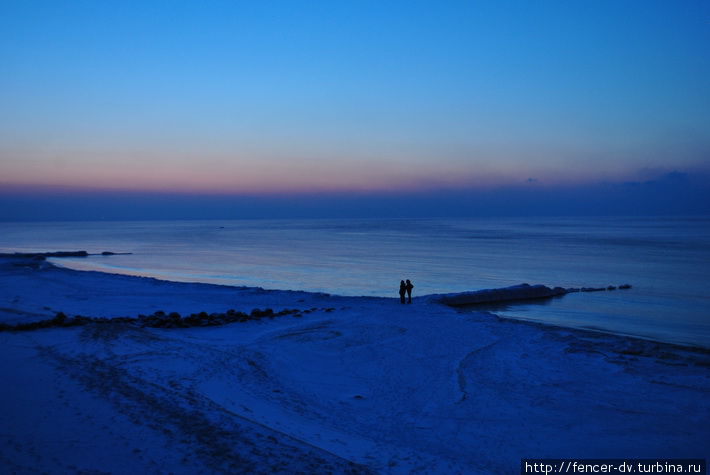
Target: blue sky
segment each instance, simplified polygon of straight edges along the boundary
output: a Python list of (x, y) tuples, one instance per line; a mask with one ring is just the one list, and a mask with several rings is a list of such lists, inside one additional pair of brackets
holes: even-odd
[[(0, 199), (52, 199), (56, 192), (107, 196), (223, 196), (263, 198), (337, 196), (385, 198), (419, 193), (479, 196), (500, 190), (538, 188), (528, 199), (557, 190), (563, 194), (604, 186), (662, 181), (679, 172), (699, 190), (707, 190), (710, 155), (710, 1), (576, 1), (346, 2), (4, 1), (0, 6)], [(498, 201), (512, 200), (501, 190)], [(106, 205), (121, 206), (121, 197)]]

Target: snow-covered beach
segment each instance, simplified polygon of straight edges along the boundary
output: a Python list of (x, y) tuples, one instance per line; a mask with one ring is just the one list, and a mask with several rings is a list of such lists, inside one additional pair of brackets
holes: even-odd
[(0, 323), (15, 323), (52, 318), (59, 312), (96, 317), (134, 316), (156, 312), (250, 312), (253, 308), (300, 309), (300, 314), (218, 326), (183, 328), (145, 328), (129, 324), (90, 324), (76, 327), (0, 332), (3, 410), (0, 416), (0, 463), (8, 473), (106, 472), (111, 473), (329, 472), (426, 473), (518, 473), (521, 458), (710, 458), (710, 352), (607, 334), (500, 319), (490, 313), (461, 312), (425, 296), (415, 297), (413, 305), (401, 305), (396, 298), (334, 296), (326, 294), (162, 281), (155, 279), (63, 269), (39, 260), (0, 259)]

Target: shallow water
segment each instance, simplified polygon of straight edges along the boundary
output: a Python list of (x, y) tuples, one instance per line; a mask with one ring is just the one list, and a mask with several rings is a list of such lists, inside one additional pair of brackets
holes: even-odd
[(399, 279), (412, 279), (415, 295), (463, 291), (512, 285), (524, 282), (569, 287), (633, 284), (632, 290), (569, 295), (549, 301), (495, 307), (498, 314), (568, 326), (596, 328), (666, 341), (710, 347), (710, 217), (659, 218), (559, 218), (396, 220), (298, 220), (0, 223), (0, 249), (6, 252), (21, 251), (74, 250), (132, 252), (128, 255), (64, 259), (54, 261), (69, 267), (158, 277), (163, 279), (316, 291), (340, 294), (397, 297)]

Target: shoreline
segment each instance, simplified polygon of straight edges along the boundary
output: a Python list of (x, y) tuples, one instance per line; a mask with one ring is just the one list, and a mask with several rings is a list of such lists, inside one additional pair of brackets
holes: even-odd
[[(5, 259), (22, 266), (35, 267), (39, 262), (62, 271), (105, 275), (182, 285), (210, 286), (252, 292), (275, 293), (292, 293), (308, 295), (312, 298), (325, 297), (335, 299), (370, 299), (374, 301), (396, 301), (397, 297), (363, 296), (345, 296), (323, 292), (315, 292), (303, 290), (279, 289), (269, 289), (261, 287), (242, 286), (194, 281), (176, 281), (127, 273), (116, 273), (98, 270), (83, 270), (63, 266), (47, 258), (55, 258), (96, 255), (110, 256), (124, 254), (105, 251), (98, 253), (88, 253), (84, 251), (65, 252), (9, 253), (0, 253), (0, 267)], [(520, 285), (496, 289), (485, 289), (474, 291), (430, 294), (413, 297), (416, 302), (432, 302), (468, 311), (476, 311), (477, 303), (483, 306), (503, 302), (511, 304), (528, 302), (538, 300), (562, 298), (568, 293), (578, 293), (581, 289), (546, 288), (540, 296), (526, 297), (530, 292), (517, 292), (516, 287), (526, 286), (531, 287), (542, 287), (539, 285), (518, 284)], [(501, 316), (487, 310), (480, 310), (495, 315), (498, 319), (515, 323), (538, 325), (544, 328), (596, 333), (645, 343), (649, 342), (674, 348), (695, 351), (703, 353), (710, 353), (710, 346), (657, 339), (649, 336), (621, 332), (603, 328), (590, 328), (582, 326), (563, 325), (522, 318)], [(492, 294), (503, 300), (484, 300), (474, 303), (459, 303), (462, 298), (471, 300), (471, 295), (480, 293)], [(588, 292), (606, 291), (607, 288), (592, 288), (581, 291)], [(134, 315), (116, 315), (115, 317), (137, 318), (139, 314)], [(500, 296), (507, 291), (512, 291), (512, 297)], [(157, 309), (169, 314), (175, 310), (169, 309)], [(618, 287), (622, 289), (631, 288), (627, 283)], [(224, 309), (220, 312), (225, 312), (230, 309)], [(198, 310), (193, 313), (205, 312)], [(89, 317), (104, 317), (89, 315)], [(450, 304), (445, 301), (454, 302)]]
[[(171, 281), (196, 281), (227, 285), (326, 292), (339, 295), (396, 297), (396, 284), (402, 276), (413, 280), (417, 295), (503, 287), (525, 282), (581, 288), (633, 284), (633, 291), (576, 295), (539, 305), (521, 305), (489, 310), (508, 317), (522, 318), (568, 326), (605, 329), (621, 334), (692, 346), (710, 347), (710, 323), (707, 319), (708, 300), (705, 290), (710, 283), (701, 266), (708, 251), (703, 239), (707, 234), (707, 224), (658, 218), (638, 221), (618, 220), (607, 221), (594, 218), (569, 221), (557, 219), (514, 220), (498, 219), (486, 225), (475, 220), (455, 219), (383, 224), (364, 220), (324, 221), (320, 224), (298, 220), (275, 221), (268, 224), (237, 221), (219, 223), (158, 221), (124, 224), (99, 223), (8, 226), (3, 251), (85, 250), (95, 254), (105, 250), (134, 252), (134, 256), (56, 258), (49, 260), (77, 269), (150, 276)], [(664, 230), (679, 232), (682, 225), (684, 238), (673, 242)], [(291, 232), (299, 245), (288, 247), (283, 240)], [(406, 256), (399, 257), (395, 249), (404, 245)], [(445, 238), (446, 246), (435, 245), (436, 237)]]

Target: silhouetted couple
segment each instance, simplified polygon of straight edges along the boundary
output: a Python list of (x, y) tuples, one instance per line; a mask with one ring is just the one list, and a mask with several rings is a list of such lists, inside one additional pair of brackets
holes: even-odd
[(404, 280), (401, 280), (400, 285), (399, 291), (400, 299), (401, 304), (405, 304), (405, 293), (408, 298), (407, 304), (412, 302), (411, 297), (411, 293), (414, 286), (408, 278), (406, 281), (406, 284)]

